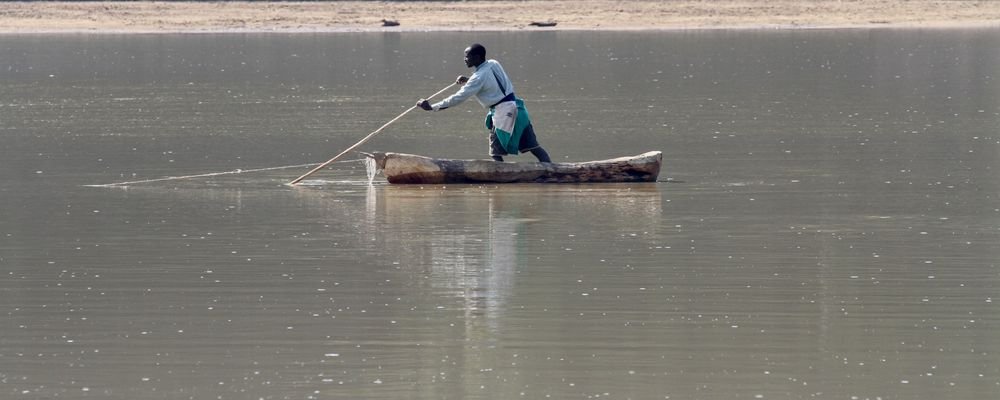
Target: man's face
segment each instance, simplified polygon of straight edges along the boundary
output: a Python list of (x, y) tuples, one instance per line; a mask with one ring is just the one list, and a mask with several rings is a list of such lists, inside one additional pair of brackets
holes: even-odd
[(467, 67), (474, 67), (482, 62), (482, 57), (474, 54), (470, 54), (471, 48), (465, 48), (465, 56), (464, 60)]

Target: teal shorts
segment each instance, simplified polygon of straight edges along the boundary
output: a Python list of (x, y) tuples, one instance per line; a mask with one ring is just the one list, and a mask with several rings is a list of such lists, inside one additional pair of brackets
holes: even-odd
[[(538, 142), (532, 125), (528, 124), (524, 129), (520, 137), (518, 148), (521, 153), (527, 152), (540, 147)], [(489, 138), (490, 146), (490, 156), (501, 156), (509, 154), (499, 141), (495, 133), (495, 129), (491, 129)]]

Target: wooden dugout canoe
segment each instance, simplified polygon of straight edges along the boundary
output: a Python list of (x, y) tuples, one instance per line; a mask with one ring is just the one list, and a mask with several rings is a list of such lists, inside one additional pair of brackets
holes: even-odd
[(498, 162), (491, 160), (465, 160), (437, 159), (416, 155), (400, 153), (374, 153), (365, 155), (374, 159), (389, 183), (396, 184), (490, 183), (579, 183), (602, 182), (655, 182), (659, 174), (662, 161), (662, 152), (652, 151), (640, 155), (605, 160), (573, 163), (507, 162)]

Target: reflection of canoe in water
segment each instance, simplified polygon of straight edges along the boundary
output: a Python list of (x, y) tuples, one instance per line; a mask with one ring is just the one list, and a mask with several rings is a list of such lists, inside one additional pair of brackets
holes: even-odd
[(528, 162), (518, 163), (487, 160), (463, 160), (437, 159), (416, 155), (397, 153), (376, 153), (368, 155), (374, 159), (389, 183), (400, 184), (479, 183), (573, 183), (596, 182), (655, 182), (659, 174), (662, 160), (662, 153), (657, 150), (639, 155), (606, 160), (572, 163), (550, 163)]

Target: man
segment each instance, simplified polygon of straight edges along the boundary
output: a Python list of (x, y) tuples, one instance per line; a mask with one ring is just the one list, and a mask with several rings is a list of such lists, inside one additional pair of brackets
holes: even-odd
[(440, 102), (431, 105), (426, 99), (418, 100), (417, 106), (428, 111), (439, 111), (456, 105), (475, 95), (479, 103), (490, 110), (486, 119), (486, 126), (490, 133), (490, 156), (496, 161), (503, 161), (503, 155), (531, 152), (541, 162), (551, 162), (549, 155), (538, 143), (531, 121), (521, 99), (515, 97), (512, 83), (500, 64), (495, 59), (486, 60), (486, 49), (480, 44), (474, 44), (465, 49), (465, 62), (468, 68), (476, 68), (471, 77), (459, 76), (455, 82), (464, 85), (458, 92)]

